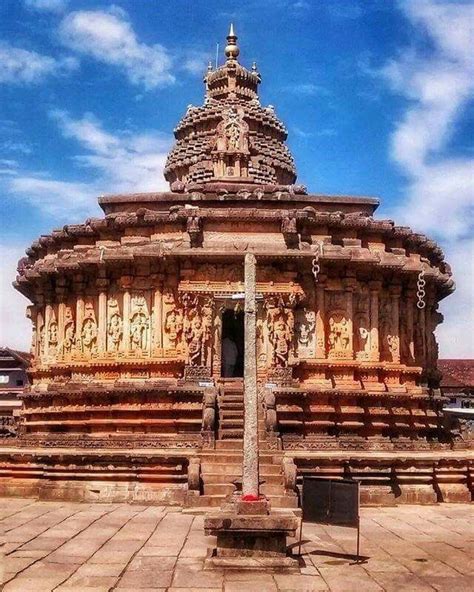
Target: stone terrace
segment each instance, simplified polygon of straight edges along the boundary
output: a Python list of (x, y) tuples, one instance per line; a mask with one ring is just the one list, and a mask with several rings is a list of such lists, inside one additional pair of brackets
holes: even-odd
[[(357, 565), (350, 555), (355, 550), (355, 530), (336, 527), (327, 527), (305, 524), (303, 536), (304, 544), (300, 573), (220, 570), (203, 571), (203, 562), (207, 548), (214, 540), (203, 535), (203, 517), (191, 515), (174, 508), (116, 504), (86, 504), (36, 501), (29, 499), (0, 499), (0, 522), (3, 541), (0, 571), (4, 592), (59, 591), (105, 592), (112, 590), (135, 592), (157, 590), (175, 592), (188, 590), (237, 592), (298, 591), (368, 592), (377, 591), (471, 591), (474, 572), (474, 530), (472, 526), (472, 505), (410, 506), (383, 508), (366, 508), (362, 510), (361, 550), (365, 559)], [(297, 553), (296, 541), (291, 542)]]

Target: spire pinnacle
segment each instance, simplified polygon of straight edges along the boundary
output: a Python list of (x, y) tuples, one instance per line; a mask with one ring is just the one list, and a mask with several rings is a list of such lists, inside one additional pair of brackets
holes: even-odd
[(240, 52), (240, 50), (237, 44), (237, 37), (235, 33), (233, 23), (231, 23), (230, 26), (229, 33), (227, 37), (227, 44), (225, 48), (225, 54), (228, 61), (236, 60)]

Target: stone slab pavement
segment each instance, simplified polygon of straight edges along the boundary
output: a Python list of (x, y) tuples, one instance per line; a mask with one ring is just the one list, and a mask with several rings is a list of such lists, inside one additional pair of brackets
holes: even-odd
[[(340, 527), (305, 524), (299, 572), (253, 570), (249, 571), (224, 569), (203, 570), (207, 549), (215, 540), (203, 534), (203, 517), (184, 513), (175, 507), (57, 502), (4, 498), (0, 502), (0, 590), (7, 592), (49, 591), (118, 592), (184, 592), (194, 590), (201, 592), (279, 592), (287, 591), (378, 592), (473, 591), (474, 587), (474, 536), (473, 505), (408, 506), (363, 509), (361, 523), (361, 561), (357, 562), (354, 557), (356, 539), (354, 530)], [(297, 540), (289, 540), (294, 553), (298, 552)]]

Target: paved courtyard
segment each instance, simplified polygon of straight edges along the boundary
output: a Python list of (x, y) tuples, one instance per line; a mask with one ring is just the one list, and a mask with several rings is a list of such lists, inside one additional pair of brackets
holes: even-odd
[[(378, 591), (472, 591), (474, 587), (474, 533), (472, 505), (404, 506), (396, 508), (370, 508), (362, 510), (361, 549), (364, 559), (358, 564), (351, 555), (355, 548), (355, 531), (351, 529), (305, 524), (300, 573), (219, 570), (203, 571), (203, 560), (213, 539), (203, 535), (203, 517), (186, 514), (175, 508), (114, 504), (85, 504), (61, 502), (41, 502), (25, 499), (0, 499), (0, 520), (2, 541), (1, 574), (4, 592), (82, 591), (86, 592), (127, 591), (139, 592), (157, 590), (172, 592), (198, 590), (234, 592), (301, 591), (367, 592)], [(297, 553), (297, 541), (289, 541)]]

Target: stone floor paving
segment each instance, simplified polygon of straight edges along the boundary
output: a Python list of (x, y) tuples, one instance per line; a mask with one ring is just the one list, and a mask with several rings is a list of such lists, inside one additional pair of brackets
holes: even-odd
[[(145, 592), (150, 591), (183, 592), (191, 590), (217, 592), (240, 592), (317, 591), (350, 592), (440, 591), (459, 592), (474, 590), (474, 527), (472, 505), (407, 506), (363, 509), (361, 523), (361, 562), (354, 558), (356, 538), (354, 529), (305, 523), (299, 573), (219, 569), (203, 570), (207, 547), (213, 544), (213, 538), (204, 536), (203, 517), (183, 513), (177, 508), (120, 504), (84, 504), (64, 502), (44, 502), (27, 499), (0, 499), (0, 590), (11, 592), (81, 591), (86, 592)], [(298, 541), (289, 540), (293, 553), (298, 554)]]

